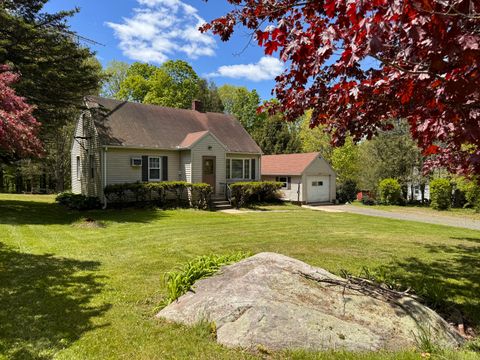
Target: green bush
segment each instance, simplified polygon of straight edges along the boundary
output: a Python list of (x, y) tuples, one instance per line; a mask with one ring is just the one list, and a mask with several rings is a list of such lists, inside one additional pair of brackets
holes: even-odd
[[(465, 203), (461, 204), (457, 201), (455, 201), (455, 205), (462, 205), (463, 207), (467, 207), (474, 208), (478, 211), (480, 211), (480, 189), (479, 182), (478, 178), (474, 178), (470, 180), (464, 178), (460, 178), (457, 184), (457, 188), (456, 190), (461, 192), (465, 199)], [(459, 196), (455, 193), (454, 201)]]
[(247, 253), (240, 252), (227, 255), (208, 255), (198, 257), (184, 265), (179, 271), (173, 271), (165, 274), (165, 281), (168, 294), (162, 305), (165, 306), (169, 304), (177, 299), (191, 289), (192, 285), (198, 280), (215, 274), (222, 266), (237, 262), (249, 256), (249, 254)]
[(239, 208), (252, 203), (271, 202), (280, 198), (278, 191), (280, 190), (283, 184), (281, 182), (265, 181), (260, 181), (258, 182), (238, 182), (230, 185), (231, 199), (232, 204), (237, 208)]
[(55, 201), (61, 205), (69, 208), (75, 210), (88, 210), (97, 209), (101, 207), (100, 200), (96, 197), (87, 196), (79, 194), (74, 194), (70, 192), (64, 192), (57, 195)]
[(430, 191), (431, 207), (437, 210), (446, 210), (450, 208), (452, 199), (452, 187), (450, 181), (446, 179), (436, 179), (431, 181), (429, 185), (430, 187)]
[(191, 203), (192, 207), (199, 209), (206, 209), (209, 207), (211, 195), (213, 191), (212, 186), (208, 184), (204, 183), (196, 183), (190, 184), (191, 192)]
[[(142, 182), (107, 185), (103, 191), (109, 203), (122, 206), (137, 204), (153, 203), (160, 206), (170, 206), (174, 207), (185, 206), (190, 206), (201, 209), (207, 209), (209, 205), (211, 196), (213, 189), (209, 184), (199, 183), (193, 184), (182, 181), (167, 181), (163, 182), (152, 182), (140, 183)], [(192, 190), (189, 198), (188, 190)]]
[(336, 199), (341, 203), (345, 203), (354, 201), (356, 198), (358, 190), (356, 182), (352, 180), (346, 180), (346, 181), (338, 186), (337, 191)]
[(381, 203), (387, 205), (397, 205), (402, 204), (402, 194), (401, 187), (397, 180), (392, 178), (388, 178), (383, 180), (379, 184), (379, 195)]
[(372, 206), (372, 205), (376, 205), (376, 201), (367, 195), (364, 195), (361, 200), (362, 204)]

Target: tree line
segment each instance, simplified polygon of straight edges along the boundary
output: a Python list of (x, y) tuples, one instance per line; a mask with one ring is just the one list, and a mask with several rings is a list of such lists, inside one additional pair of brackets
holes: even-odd
[[(159, 66), (137, 62), (130, 64), (114, 60), (103, 68), (85, 42), (69, 30), (68, 21), (79, 9), (50, 14), (42, 10), (47, 0), (5, 0), (0, 5), (0, 65), (9, 67), (0, 69), (0, 85), (12, 90), (34, 108), (29, 110), (39, 124), (38, 137), (43, 145), (43, 149), (26, 156), (18, 145), (22, 141), (11, 141), (14, 147), (0, 146), (0, 191), (62, 191), (70, 187), (70, 151), (74, 124), (83, 106), (84, 95), (95, 94), (117, 99), (178, 108), (190, 108), (194, 98), (202, 101), (205, 111), (224, 112), (237, 118), (266, 154), (319, 151), (332, 165), (337, 172), (339, 186), (352, 182), (357, 189), (375, 191), (380, 180), (393, 177), (399, 181), (405, 194), (410, 184), (426, 184), (430, 175), (444, 175), (443, 170), (432, 170), (428, 176), (423, 173), (425, 157), (412, 137), (411, 128), (406, 121), (390, 118), (382, 121), (385, 126), (378, 130), (376, 136), (352, 137), (347, 130), (343, 143), (339, 143), (328, 124), (319, 125), (317, 108), (301, 111), (295, 118), (289, 113), (287, 122), (281, 112), (257, 111), (258, 107), (278, 109), (279, 100), (262, 101), (258, 93), (245, 87), (225, 85), (219, 87), (212, 81), (201, 78), (186, 61), (170, 60)], [(5, 107), (5, 100), (0, 106)]]

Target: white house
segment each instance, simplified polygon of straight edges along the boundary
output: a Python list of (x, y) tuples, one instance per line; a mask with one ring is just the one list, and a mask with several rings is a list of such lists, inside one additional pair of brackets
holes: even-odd
[(167, 181), (182, 180), (193, 183), (204, 182), (212, 185), (216, 196), (220, 197), (225, 196), (227, 183), (238, 181), (260, 180), (261, 158), (261, 150), (255, 142), (237, 120), (232, 116), (220, 113), (201, 112), (201, 103), (195, 101), (191, 110), (177, 109), (88, 96), (85, 100), (86, 109), (79, 118), (76, 125), (71, 153), (72, 173), (72, 192), (98, 197), (104, 200), (103, 190), (108, 184), (154, 181)]
[(334, 202), (336, 198), (336, 173), (326, 160), (317, 152), (311, 153), (272, 155), (262, 156), (261, 167), (262, 180), (278, 181), (283, 183), (282, 193), (285, 200), (306, 203)]

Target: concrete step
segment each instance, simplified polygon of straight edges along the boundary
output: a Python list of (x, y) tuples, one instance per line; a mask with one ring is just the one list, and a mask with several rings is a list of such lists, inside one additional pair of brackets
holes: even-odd
[(232, 207), (230, 203), (228, 201), (224, 200), (216, 200), (212, 201), (212, 209), (215, 210), (221, 210), (232, 209)]

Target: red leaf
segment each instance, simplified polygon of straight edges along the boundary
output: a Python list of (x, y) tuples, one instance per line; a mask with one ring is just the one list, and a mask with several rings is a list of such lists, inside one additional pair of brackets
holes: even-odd
[(324, 9), (327, 16), (331, 18), (335, 15), (335, 0), (326, 0), (324, 5)]
[(424, 156), (428, 156), (438, 154), (439, 150), (439, 147), (435, 145), (431, 145), (424, 149), (423, 154)]

